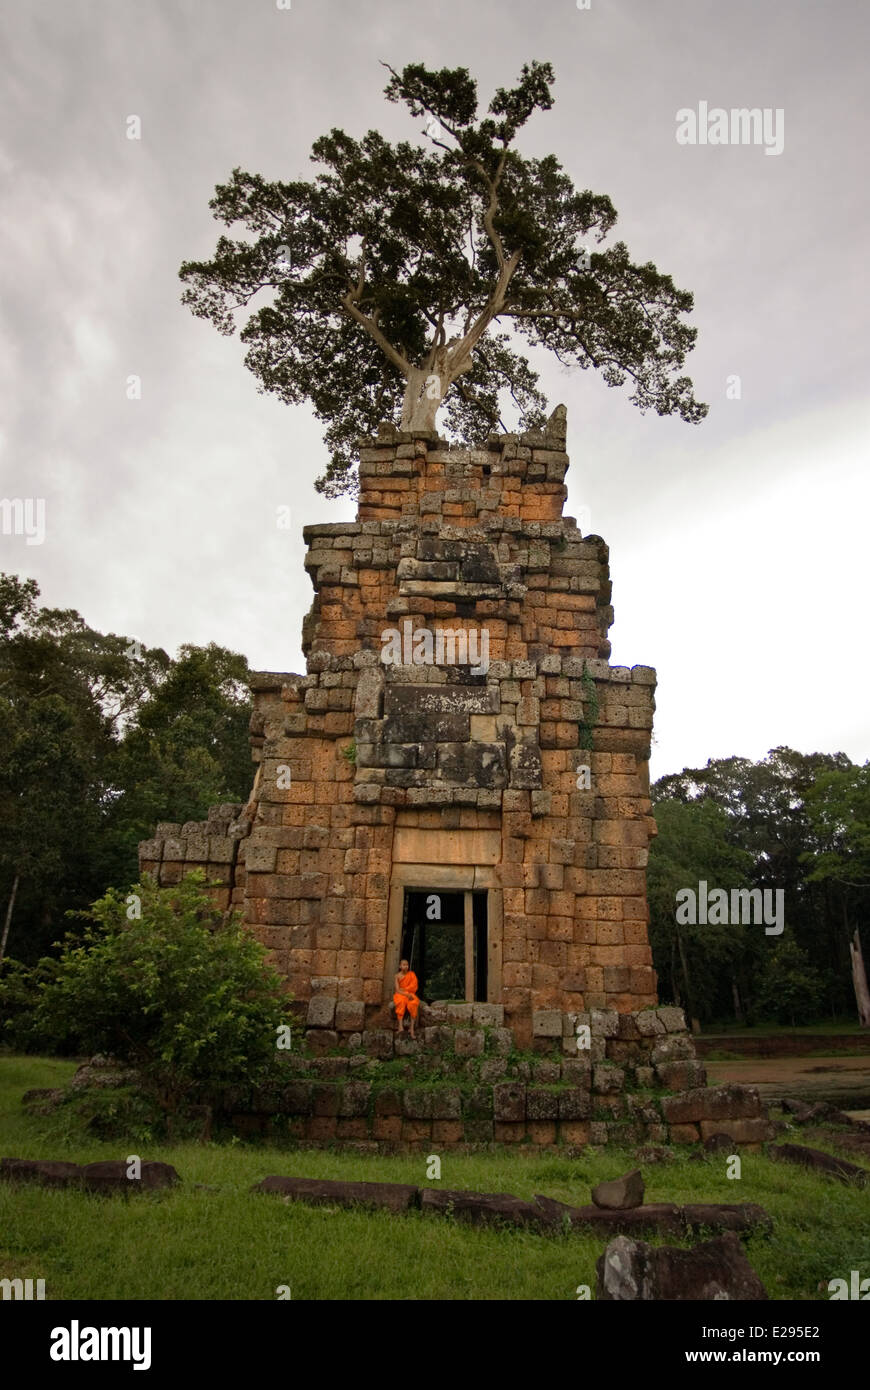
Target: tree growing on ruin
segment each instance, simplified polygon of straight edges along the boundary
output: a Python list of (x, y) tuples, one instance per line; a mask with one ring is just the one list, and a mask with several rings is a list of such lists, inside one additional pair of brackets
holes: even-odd
[(358, 140), (335, 128), (314, 142), (311, 159), (321, 168), (312, 181), (274, 182), (236, 168), (209, 203), (217, 220), (246, 233), (236, 240), (221, 234), (212, 260), (182, 264), (183, 302), (225, 334), (234, 333), (238, 311), (252, 310), (241, 330), (248, 365), (262, 389), (291, 404), (311, 401), (332, 455), (317, 490), (333, 497), (353, 489), (353, 451), (357, 439), (390, 418), (406, 430), (430, 431), (443, 404), (447, 433), (479, 443), (502, 422), (502, 406), (511, 399), (521, 429), (538, 428), (545, 419), (545, 402), (522, 342), (547, 349), (564, 365), (598, 369), (609, 387), (630, 383), (633, 404), (696, 424), (707, 414), (681, 370), (697, 334), (684, 320), (694, 299), (651, 263), (634, 264), (623, 241), (602, 246), (617, 220), (608, 196), (576, 190), (556, 157), (525, 158), (516, 147), (517, 136), (534, 112), (551, 108), (554, 73), (550, 63), (526, 64), (514, 89), (498, 88), (484, 116), (478, 117), (477, 85), (465, 68), (431, 71), (418, 62), (392, 73), (384, 93), (425, 124), (421, 142), (390, 144), (375, 130)]

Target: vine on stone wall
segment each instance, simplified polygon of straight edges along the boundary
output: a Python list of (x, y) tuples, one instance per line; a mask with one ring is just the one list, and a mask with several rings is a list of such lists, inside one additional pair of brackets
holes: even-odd
[(591, 751), (593, 746), (593, 735), (598, 719), (600, 709), (595, 680), (588, 671), (584, 660), (583, 670), (581, 678), (584, 694), (584, 718), (579, 725), (579, 747), (584, 750)]

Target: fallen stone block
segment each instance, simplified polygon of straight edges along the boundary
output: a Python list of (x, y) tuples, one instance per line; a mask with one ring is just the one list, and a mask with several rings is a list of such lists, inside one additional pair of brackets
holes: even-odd
[(736, 1204), (689, 1204), (681, 1208), (682, 1218), (688, 1230), (694, 1234), (706, 1228), (738, 1232), (764, 1231), (769, 1234), (773, 1228), (773, 1222), (768, 1212), (758, 1204), (749, 1202)]
[(270, 1175), (252, 1187), (252, 1191), (275, 1194), (292, 1200), (314, 1205), (332, 1204), (347, 1207), (361, 1206), (385, 1209), (394, 1213), (401, 1213), (419, 1205), (419, 1188), (404, 1184), (311, 1179)]
[(52, 1113), (68, 1096), (68, 1092), (62, 1088), (34, 1088), (24, 1093), (22, 1097), (22, 1107), (35, 1114), (44, 1115)]
[(15, 1182), (29, 1182), (49, 1187), (67, 1187), (73, 1185), (80, 1185), (82, 1176), (81, 1166), (72, 1162), (45, 1160), (35, 1160), (12, 1158), (1, 1158), (0, 1163), (0, 1180)]
[(108, 1192), (166, 1189), (180, 1182), (180, 1177), (172, 1165), (157, 1161), (142, 1161), (140, 1169), (140, 1176), (136, 1178), (128, 1176), (129, 1165), (126, 1160), (107, 1160), (81, 1166), (81, 1173), (84, 1186), (91, 1191)]
[(593, 1204), (597, 1207), (610, 1210), (623, 1210), (640, 1207), (643, 1202), (645, 1188), (640, 1169), (635, 1169), (619, 1178), (600, 1183), (594, 1187), (591, 1194)]
[(503, 1223), (540, 1229), (546, 1227), (549, 1223), (541, 1211), (532, 1204), (509, 1194), (490, 1194), (465, 1191), (426, 1188), (421, 1191), (421, 1207), (423, 1211), (450, 1215), (474, 1225), (489, 1225)]
[(853, 1163), (818, 1150), (791, 1144), (772, 1146), (768, 1151), (770, 1157), (775, 1160), (795, 1163), (819, 1171), (824, 1172), (844, 1182), (864, 1186), (870, 1178), (870, 1171)]
[(664, 1118), (670, 1124), (692, 1124), (705, 1120), (733, 1120), (757, 1117), (762, 1114), (760, 1095), (756, 1087), (740, 1085), (735, 1083), (714, 1088), (697, 1088), (677, 1095), (665, 1097), (661, 1101)]
[(591, 1229), (606, 1235), (627, 1233), (653, 1233), (682, 1236), (684, 1231), (680, 1208), (673, 1204), (660, 1203), (620, 1210), (610, 1210), (592, 1205), (573, 1207), (536, 1193), (534, 1201), (550, 1227), (561, 1227), (566, 1221), (574, 1228)]
[(687, 1250), (664, 1246), (654, 1248), (621, 1235), (612, 1241), (596, 1263), (597, 1279), (596, 1298), (603, 1301), (731, 1301), (766, 1300), (768, 1296), (761, 1281), (747, 1260), (737, 1234), (729, 1231), (713, 1240)]
[(798, 1123), (804, 1123), (812, 1118), (812, 1109), (810, 1105), (800, 1099), (794, 1098), (784, 1098), (781, 1102), (782, 1109), (793, 1116)]

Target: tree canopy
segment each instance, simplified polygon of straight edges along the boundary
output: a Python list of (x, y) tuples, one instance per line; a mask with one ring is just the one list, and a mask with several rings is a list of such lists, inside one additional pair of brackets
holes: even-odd
[(600, 371), (608, 387), (631, 383), (633, 404), (696, 424), (708, 413), (681, 370), (697, 334), (684, 320), (694, 299), (651, 263), (634, 264), (623, 241), (597, 250), (617, 222), (616, 212), (608, 196), (576, 190), (556, 157), (526, 158), (515, 147), (516, 136), (535, 111), (550, 110), (555, 77), (551, 63), (525, 64), (515, 88), (499, 88), (480, 118), (476, 83), (465, 68), (431, 71), (418, 62), (392, 73), (384, 94), (425, 122), (425, 143), (390, 143), (372, 129), (359, 141), (336, 127), (313, 143), (311, 160), (322, 167), (312, 181), (274, 182), (236, 167), (209, 203), (217, 220), (247, 233), (235, 240), (221, 234), (212, 260), (182, 263), (183, 302), (227, 336), (235, 332), (237, 311), (254, 307), (240, 333), (259, 388), (292, 405), (311, 401), (332, 455), (317, 490), (333, 497), (354, 489), (353, 450), (358, 438), (399, 415), (402, 429), (431, 430), (443, 402), (448, 433), (478, 443), (502, 423), (503, 401), (512, 400), (522, 430), (543, 424), (546, 403), (521, 341), (550, 350), (563, 365)]
[(137, 876), (137, 842), (151, 834), (156, 820), (194, 820), (205, 816), (210, 803), (245, 800), (251, 784), (248, 673), (245, 658), (216, 645), (182, 647), (175, 659), (126, 637), (93, 630), (75, 610), (41, 607), (36, 581), (0, 573), (0, 959), (9, 952), (31, 962), (62, 932), (65, 909), (82, 907), (112, 884)]
[[(848, 1015), (858, 1003), (859, 1021), (865, 1022), (867, 999), (858, 929), (866, 923), (870, 888), (870, 765), (854, 766), (845, 754), (805, 754), (780, 746), (758, 762), (738, 757), (710, 760), (705, 767), (661, 777), (651, 790), (659, 833), (651, 847), (649, 865), (650, 938), (662, 996), (687, 1001), (700, 1020), (724, 1019), (729, 1015), (812, 1023), (816, 1014)], [(702, 879), (717, 887), (784, 890), (785, 934), (768, 938), (754, 926), (676, 926), (674, 896), (678, 887), (695, 886)]]

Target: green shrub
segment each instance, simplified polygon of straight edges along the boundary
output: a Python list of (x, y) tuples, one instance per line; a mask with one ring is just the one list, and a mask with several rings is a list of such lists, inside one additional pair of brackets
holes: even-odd
[(22, 1053), (59, 1052), (64, 1050), (62, 1040), (56, 1037), (53, 1030), (46, 1030), (44, 1020), (37, 1019), (37, 1008), (42, 990), (54, 977), (57, 967), (55, 960), (43, 959), (36, 965), (28, 966), (16, 960), (7, 958), (0, 965), (0, 1044)]
[(754, 1003), (760, 1017), (775, 1019), (778, 1023), (795, 1025), (818, 1017), (824, 1007), (824, 983), (819, 971), (812, 966), (805, 951), (793, 939), (785, 938), (777, 943), (763, 970)]
[(185, 1105), (217, 1102), (224, 1087), (248, 1084), (274, 1066), (277, 1028), (286, 1019), (288, 998), (275, 971), (265, 963), (265, 949), (242, 927), (237, 917), (222, 914), (205, 891), (202, 872), (189, 875), (181, 884), (160, 888), (147, 876), (127, 898), (113, 888), (82, 915), (92, 923), (78, 941), (66, 941), (53, 978), (41, 986), (35, 1013), (35, 1027), (84, 1053), (105, 1053), (138, 1070), (144, 1089), (169, 1118)]

